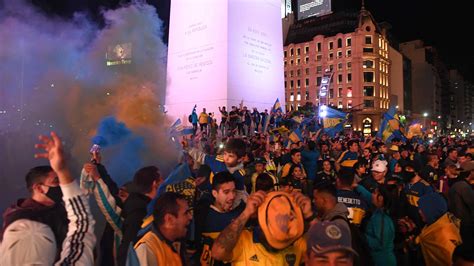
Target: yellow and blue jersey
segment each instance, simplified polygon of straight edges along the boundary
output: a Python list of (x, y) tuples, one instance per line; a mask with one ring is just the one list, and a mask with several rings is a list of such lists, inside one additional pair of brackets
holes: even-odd
[(360, 225), (368, 209), (368, 205), (365, 201), (360, 195), (360, 194), (354, 191), (350, 190), (337, 190), (337, 201), (344, 204), (348, 208), (349, 212), (348, 218), (351, 223), (358, 225)]
[(341, 167), (348, 168), (352, 169), (353, 165), (358, 161), (358, 154), (357, 152), (353, 152), (346, 150), (340, 155), (337, 161)]
[(429, 183), (422, 179), (421, 180), (413, 184), (406, 183), (402, 191), (406, 198), (405, 207), (406, 215), (414, 221), (417, 226), (421, 226), (423, 224), (420, 216), (418, 210), (418, 202), (419, 198), (427, 194), (434, 193), (434, 190)]
[(293, 266), (300, 265), (302, 261), (303, 256), (306, 251), (306, 241), (304, 237), (298, 238), (293, 244), (282, 250), (274, 251), (268, 251), (263, 244), (258, 241), (258, 237), (255, 235), (256, 231), (243, 230), (232, 252), (232, 257), (230, 261), (234, 266), (263, 265), (282, 266), (286, 265)]
[(216, 210), (211, 206), (207, 214), (206, 222), (203, 226), (201, 234), (202, 253), (200, 259), (201, 265), (222, 265), (225, 263), (218, 261), (214, 260), (211, 255), (211, 251), (212, 245), (214, 241), (223, 230), (237, 217), (238, 217), (245, 208), (245, 203), (241, 202), (239, 206), (228, 212), (224, 213), (220, 212)]
[[(212, 172), (210, 177), (210, 181), (211, 185), (213, 181), (213, 176), (218, 173), (224, 171), (228, 171), (228, 169), (224, 162), (224, 160), (223, 155), (213, 156), (209, 155), (205, 155), (204, 163), (210, 167)], [(235, 185), (237, 190), (244, 190), (244, 181), (245, 171), (244, 169), (240, 169), (235, 171), (231, 174), (235, 177), (236, 180)]]

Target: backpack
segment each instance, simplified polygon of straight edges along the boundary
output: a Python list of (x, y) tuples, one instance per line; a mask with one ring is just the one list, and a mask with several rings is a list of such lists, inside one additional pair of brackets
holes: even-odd
[(374, 265), (371, 256), (369, 247), (365, 236), (361, 230), (357, 225), (351, 223), (346, 217), (342, 216), (335, 216), (329, 221), (334, 221), (338, 219), (344, 220), (349, 226), (351, 234), (352, 244), (352, 248), (360, 255), (353, 261), (355, 266), (361, 265), (359, 266), (367, 266)]
[(192, 115), (191, 113), (188, 117), (188, 120), (191, 124), (192, 122)]

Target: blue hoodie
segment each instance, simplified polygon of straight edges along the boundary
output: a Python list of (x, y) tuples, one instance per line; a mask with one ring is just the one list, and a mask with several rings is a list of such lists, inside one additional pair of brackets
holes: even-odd
[(419, 199), (418, 203), (418, 207), (423, 213), (425, 217), (427, 225), (430, 225), (437, 221), (438, 219), (446, 213), (448, 209), (446, 200), (442, 196), (437, 193), (431, 193), (423, 196)]

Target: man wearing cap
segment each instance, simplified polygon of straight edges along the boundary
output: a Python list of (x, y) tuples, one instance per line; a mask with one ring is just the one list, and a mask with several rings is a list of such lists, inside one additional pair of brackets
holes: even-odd
[[(10, 223), (3, 234), (3, 240), (0, 245), (0, 265), (94, 265), (93, 251), (96, 243), (96, 238), (94, 234), (94, 226), (95, 222), (91, 214), (88, 199), (73, 177), (68, 165), (61, 141), (53, 131), (51, 137), (40, 136), (41, 144), (36, 144), (37, 148), (44, 149), (44, 153), (35, 154), (35, 158), (41, 158), (48, 159), (50, 163), (50, 172), (52, 173), (60, 193), (59, 200), (64, 200), (67, 217), (67, 233), (59, 244), (57, 238), (57, 230), (47, 217), (35, 217), (30, 213), (25, 213)], [(53, 186), (49, 187), (44, 196), (39, 196), (41, 186), (46, 187), (52, 184), (42, 184), (34, 182), (31, 189), (35, 190), (34, 195), (44, 200), (48, 198), (52, 202), (51, 190)], [(30, 180), (44, 182), (49, 177), (37, 176), (35, 180)], [(42, 215), (48, 215), (44, 211)]]
[(305, 254), (305, 265), (308, 266), (331, 265), (345, 265), (352, 266), (354, 262), (354, 258), (359, 255), (351, 246), (351, 234), (348, 228), (342, 227), (338, 223), (329, 221), (324, 221), (311, 226), (307, 234), (307, 251)]
[(388, 166), (389, 172), (393, 173), (395, 165), (399, 161), (401, 157), (399, 151), (399, 147), (396, 145), (392, 145), (389, 150), (390, 157)]
[(474, 246), (472, 242), (474, 239), (474, 191), (470, 185), (470, 182), (474, 181), (474, 161), (466, 161), (461, 166), (461, 172), (457, 180), (450, 188), (448, 195), (448, 202), (449, 210), (457, 217), (461, 219), (461, 235), (463, 242), (467, 242)]
[(360, 182), (360, 185), (364, 186), (367, 190), (372, 191), (378, 186), (381, 185), (385, 185), (386, 181), (385, 176), (387, 172), (387, 161), (383, 160), (377, 160), (373, 162), (371, 172), (371, 176), (368, 177), (364, 179)]
[[(230, 262), (234, 265), (249, 265), (255, 263), (263, 265), (299, 265), (306, 250), (306, 243), (303, 237), (305, 229), (304, 221), (312, 218), (311, 200), (300, 193), (272, 192), (266, 194), (262, 191), (258, 191), (249, 196), (245, 210), (228, 226), (223, 230), (214, 243), (212, 249), (212, 256), (216, 259)], [(250, 230), (244, 230), (244, 227), (248, 220), (257, 213), (258, 221), (258, 225)]]

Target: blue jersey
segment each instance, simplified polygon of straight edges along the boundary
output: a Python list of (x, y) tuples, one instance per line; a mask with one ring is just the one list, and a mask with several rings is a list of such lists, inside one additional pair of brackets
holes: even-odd
[(221, 265), (225, 263), (219, 262), (214, 260), (211, 255), (211, 251), (212, 245), (214, 241), (218, 236), (234, 219), (238, 217), (245, 208), (245, 203), (241, 202), (239, 206), (228, 212), (223, 213), (216, 210), (211, 206), (207, 214), (206, 221), (202, 229), (203, 229), (201, 233), (202, 237), (202, 251), (200, 259), (201, 265)]
[(349, 211), (349, 215), (348, 217), (351, 223), (358, 225), (361, 225), (362, 220), (365, 216), (365, 214), (368, 209), (368, 205), (362, 198), (359, 193), (351, 190), (337, 190), (337, 202), (345, 204)]
[(406, 214), (409, 218), (413, 220), (418, 227), (422, 227), (423, 223), (419, 214), (418, 209), (418, 201), (421, 196), (428, 194), (433, 193), (434, 189), (430, 185), (429, 183), (422, 179), (421, 180), (413, 184), (406, 183), (402, 191), (406, 198), (405, 207)]
[[(206, 155), (204, 161), (204, 163), (210, 167), (212, 172), (210, 177), (210, 181), (211, 185), (213, 181), (213, 176), (218, 173), (224, 171), (228, 171), (228, 169), (224, 162), (224, 160), (223, 155), (214, 156)], [(235, 184), (237, 190), (244, 190), (244, 181), (245, 171), (244, 169), (241, 169), (234, 171), (233, 175), (236, 181)]]
[(337, 161), (337, 163), (339, 163), (341, 167), (345, 168), (352, 169), (353, 165), (358, 161), (358, 154), (357, 152), (353, 152), (346, 150), (348, 151), (344, 151), (339, 157)]

